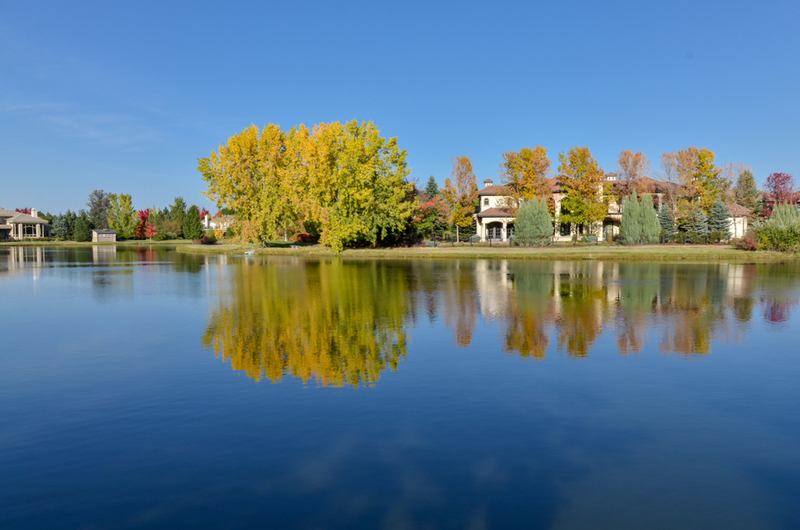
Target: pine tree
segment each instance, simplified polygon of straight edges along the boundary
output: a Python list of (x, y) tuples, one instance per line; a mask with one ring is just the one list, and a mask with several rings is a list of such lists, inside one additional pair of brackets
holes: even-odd
[(182, 230), (184, 238), (194, 240), (200, 239), (203, 237), (204, 233), (202, 222), (199, 215), (199, 210), (196, 205), (192, 205), (188, 210), (185, 216)]
[(756, 210), (760, 195), (755, 178), (750, 170), (745, 170), (739, 175), (734, 189), (735, 199), (737, 203), (751, 210)]
[(665, 240), (668, 241), (674, 237), (677, 231), (673, 216), (667, 204), (664, 202), (658, 216), (659, 222)]
[(661, 227), (659, 222), (658, 215), (654, 207), (652, 197), (649, 193), (645, 193), (642, 198), (639, 208), (639, 224), (641, 228), (641, 239), (643, 243), (650, 244), (658, 244), (661, 231)]
[(624, 199), (622, 213), (620, 231), (620, 242), (625, 245), (632, 245), (639, 244), (641, 239), (642, 231), (640, 211), (640, 205), (635, 190), (634, 190), (631, 196)]
[(708, 217), (702, 208), (695, 206), (689, 213), (685, 227), (688, 234), (697, 240), (701, 240), (707, 237), (709, 233)]
[(721, 200), (717, 200), (712, 207), (708, 222), (709, 230), (713, 234), (715, 239), (718, 238), (721, 240), (728, 240), (731, 238), (730, 225), (730, 213), (726, 205)]
[(69, 226), (68, 221), (66, 215), (62, 214), (58, 214), (54, 219), (52, 225), (52, 232), (57, 238), (62, 239), (67, 239), (69, 235)]
[(515, 230), (515, 240), (519, 245), (526, 246), (533, 245), (540, 246), (546, 243), (553, 234), (553, 223), (545, 201), (537, 199), (525, 201), (519, 206), (514, 226)]
[(81, 210), (75, 221), (73, 231), (73, 240), (77, 242), (86, 242), (91, 241), (91, 231), (92, 227), (90, 219), (85, 211)]
[(434, 198), (439, 195), (439, 188), (433, 175), (431, 175), (427, 184), (424, 190), (429, 200)]

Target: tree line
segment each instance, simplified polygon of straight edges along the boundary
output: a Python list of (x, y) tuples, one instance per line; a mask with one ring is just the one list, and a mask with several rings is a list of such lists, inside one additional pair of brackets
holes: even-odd
[(91, 230), (96, 229), (113, 229), (121, 239), (152, 239), (156, 240), (179, 239), (200, 239), (205, 235), (202, 220), (209, 212), (204, 208), (200, 209), (196, 205), (188, 206), (182, 197), (175, 197), (173, 204), (161, 209), (155, 207), (138, 210), (134, 209), (131, 195), (107, 193), (103, 190), (93, 190), (89, 195), (85, 208), (75, 212), (68, 210), (64, 213), (52, 214), (44, 213), (40, 216), (50, 224), (52, 236), (58, 239), (80, 242), (91, 241)]

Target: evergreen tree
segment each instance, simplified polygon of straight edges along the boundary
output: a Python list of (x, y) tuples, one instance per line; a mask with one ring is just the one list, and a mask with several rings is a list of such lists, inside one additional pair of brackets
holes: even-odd
[(675, 222), (671, 211), (666, 203), (664, 203), (658, 215), (659, 223), (665, 240), (668, 241), (672, 239), (675, 235), (677, 230), (676, 229)]
[(515, 241), (520, 245), (526, 246), (533, 245), (542, 246), (553, 234), (553, 223), (545, 201), (538, 199), (534, 199), (529, 201), (525, 201), (520, 205), (515, 222)]
[(744, 170), (738, 177), (734, 190), (736, 203), (754, 211), (757, 209), (760, 196), (755, 178), (750, 170)]
[(625, 245), (632, 245), (639, 244), (641, 239), (642, 231), (640, 210), (640, 206), (635, 189), (631, 196), (624, 199), (621, 219), (620, 234), (620, 242)]
[(641, 239), (643, 243), (650, 244), (658, 244), (661, 231), (661, 227), (659, 222), (658, 215), (654, 207), (652, 197), (649, 193), (645, 193), (642, 198), (639, 208), (639, 223), (641, 231)]
[(70, 240), (74, 240), (74, 232), (75, 224), (77, 219), (77, 215), (73, 212), (71, 210), (67, 210), (67, 211), (64, 215), (68, 231), (67, 234), (66, 239)]
[(689, 213), (685, 226), (686, 232), (696, 240), (700, 240), (705, 238), (709, 235), (708, 217), (701, 207), (695, 206)]
[(64, 214), (59, 214), (54, 217), (52, 224), (52, 233), (55, 237), (66, 240), (69, 236), (69, 224), (67, 218)]
[(169, 219), (175, 223), (179, 231), (177, 234), (178, 237), (185, 237), (182, 231), (182, 227), (184, 226), (186, 219), (186, 203), (182, 197), (175, 197), (173, 205), (170, 206), (169, 211)]
[(204, 236), (204, 231), (198, 208), (196, 205), (192, 205), (189, 209), (185, 216), (182, 230), (184, 238), (194, 240), (200, 239)]
[(730, 213), (726, 205), (721, 200), (717, 200), (712, 207), (708, 222), (709, 230), (713, 234), (715, 239), (728, 240), (731, 238), (730, 225)]
[(427, 184), (424, 190), (429, 200), (434, 198), (439, 195), (439, 188), (433, 175), (431, 175)]
[(91, 241), (91, 231), (93, 227), (89, 215), (82, 209), (76, 218), (73, 230), (73, 240), (77, 242), (84, 242)]

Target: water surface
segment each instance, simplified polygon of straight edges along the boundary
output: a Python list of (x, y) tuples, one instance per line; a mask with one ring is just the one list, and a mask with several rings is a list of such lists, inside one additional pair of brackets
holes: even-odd
[(800, 526), (799, 316), (800, 268), (797, 264), (688, 264), (458, 260), (394, 261), (306, 260), (298, 258), (197, 257), (167, 250), (100, 246), (86, 249), (0, 248), (0, 299), (3, 307), (0, 391), (0, 527), (118, 528), (231, 527), (318, 528), (794, 528)]

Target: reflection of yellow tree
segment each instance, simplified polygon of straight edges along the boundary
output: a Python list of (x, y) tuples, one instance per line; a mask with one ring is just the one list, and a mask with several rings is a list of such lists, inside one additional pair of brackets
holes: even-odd
[(590, 348), (601, 334), (602, 330), (602, 320), (605, 307), (606, 295), (605, 290), (601, 287), (581, 282), (565, 282), (559, 286), (560, 312), (556, 322), (558, 333), (558, 349), (573, 357), (584, 357), (588, 355)]
[(514, 289), (516, 297), (509, 306), (505, 323), (504, 344), (503, 350), (507, 352), (515, 352), (524, 357), (530, 357), (538, 360), (544, 358), (549, 344), (548, 328), (552, 325), (553, 301), (553, 287), (554, 283), (552, 273), (534, 273), (516, 273), (514, 277)]
[(242, 370), (258, 381), (264, 376), (276, 383), (288, 372), (306, 382), (312, 378), (322, 385), (344, 386), (375, 383), (386, 366), (396, 370), (398, 361), (405, 356), (407, 339), (404, 323), (410, 304), (410, 299), (406, 276), (396, 269), (381, 266), (377, 263), (344, 263), (338, 260), (296, 265), (272, 260), (259, 267), (243, 263), (236, 266), (229, 292), (222, 295), (219, 306), (211, 315), (203, 340), (204, 345), (231, 362), (233, 369)]

